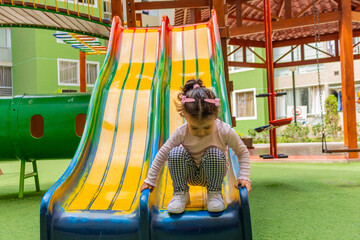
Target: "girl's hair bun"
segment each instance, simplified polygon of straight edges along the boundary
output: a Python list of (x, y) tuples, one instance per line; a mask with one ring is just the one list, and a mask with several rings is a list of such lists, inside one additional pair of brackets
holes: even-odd
[(190, 81), (189, 79), (181, 89), (182, 91), (182, 95), (183, 95), (187, 96), (186, 95), (187, 92), (194, 89), (194, 85), (198, 84), (200, 87), (201, 88), (205, 87), (203, 85), (203, 84), (202, 80), (198, 79), (190, 79)]
[[(218, 105), (204, 101), (210, 99), (212, 100), (216, 98), (216, 96), (214, 92), (204, 86), (202, 80), (198, 79), (189, 79), (181, 89), (180, 93), (179, 93), (177, 98), (178, 102), (175, 101), (176, 106), (179, 113), (182, 118), (185, 114), (194, 118), (199, 119), (204, 119), (212, 117), (217, 117), (219, 113), (219, 109)], [(195, 100), (190, 102), (192, 103), (181, 104), (183, 98), (190, 98)]]

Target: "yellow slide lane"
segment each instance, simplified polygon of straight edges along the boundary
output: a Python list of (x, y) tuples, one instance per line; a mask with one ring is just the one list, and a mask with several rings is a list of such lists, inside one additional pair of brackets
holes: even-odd
[[(150, 101), (150, 91), (154, 74), (156, 53), (156, 43), (158, 34), (156, 29), (144, 30), (146, 29), (126, 29), (123, 34), (118, 68), (112, 84), (110, 88), (104, 116), (98, 148), (90, 170), (87, 176), (84, 176), (83, 183), (79, 184), (80, 188), (68, 199), (69, 205), (66, 210), (70, 211), (91, 210), (107, 210), (128, 211), (133, 209), (134, 198), (138, 190), (143, 165), (146, 140), (149, 103)], [(136, 94), (138, 93), (135, 104), (135, 119), (132, 119)], [(133, 131), (131, 132), (132, 121), (134, 121)], [(137, 93), (137, 87), (140, 80), (139, 88)], [(117, 129), (115, 134), (115, 125)], [(117, 126), (116, 121), (118, 115)], [(128, 153), (129, 148), (131, 152)]]
[[(169, 107), (170, 111), (169, 118), (169, 137), (176, 129), (176, 128), (183, 124), (183, 121), (177, 112), (174, 103), (178, 93), (183, 84), (182, 75), (184, 72), (185, 76), (184, 82), (192, 78), (197, 78), (197, 72), (199, 77), (203, 82), (206, 87), (211, 88), (211, 82), (208, 38), (206, 25), (198, 25), (181, 28), (173, 28), (172, 35), (172, 62), (170, 86), (170, 98)], [(173, 189), (171, 177), (166, 165), (160, 178), (161, 186), (160, 194), (163, 198), (160, 202), (160, 209), (165, 210), (172, 197)], [(198, 210), (205, 209), (206, 198), (205, 189), (204, 187), (194, 186), (190, 186), (190, 205), (186, 206), (188, 210)], [(183, 69), (183, 59), (184, 63), (185, 69)]]

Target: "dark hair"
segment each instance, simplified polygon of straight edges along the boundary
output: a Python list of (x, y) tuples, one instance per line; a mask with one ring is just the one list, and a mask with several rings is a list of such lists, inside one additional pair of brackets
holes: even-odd
[[(178, 111), (181, 117), (185, 117), (185, 114), (195, 119), (204, 119), (214, 117), (218, 117), (219, 107), (212, 103), (205, 102), (204, 99), (215, 99), (216, 97), (215, 93), (209, 89), (205, 87), (200, 79), (189, 79), (181, 89), (180, 93), (178, 95), (177, 100), (180, 102), (175, 102)], [(186, 96), (187, 98), (191, 98), (195, 99), (195, 102), (187, 102), (183, 104), (181, 102), (183, 96)], [(201, 86), (194, 89), (194, 84), (199, 84), (197, 85)]]

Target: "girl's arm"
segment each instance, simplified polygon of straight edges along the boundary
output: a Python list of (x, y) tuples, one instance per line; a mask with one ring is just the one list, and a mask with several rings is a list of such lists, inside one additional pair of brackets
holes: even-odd
[(156, 186), (157, 179), (161, 169), (165, 163), (168, 159), (168, 153), (175, 147), (180, 145), (181, 143), (180, 129), (178, 128), (160, 149), (156, 155), (154, 160), (148, 173), (147, 177), (144, 182), (154, 187)]
[(233, 150), (238, 159), (239, 165), (238, 181), (239, 180), (245, 180), (249, 181), (250, 175), (250, 155), (248, 150), (246, 146), (242, 141), (239, 136), (234, 129), (231, 128), (229, 132), (228, 144)]

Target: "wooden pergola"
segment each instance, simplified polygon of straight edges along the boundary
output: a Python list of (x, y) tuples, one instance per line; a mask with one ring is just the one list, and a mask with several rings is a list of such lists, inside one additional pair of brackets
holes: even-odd
[[(226, 81), (229, 93), (233, 90), (232, 85), (229, 81), (228, 66), (266, 68), (267, 72), (268, 90), (269, 121), (275, 120), (274, 79), (273, 72), (275, 68), (298, 66), (318, 63), (315, 59), (305, 59), (304, 49), (307, 44), (315, 42), (314, 17), (318, 16), (317, 22), (319, 30), (320, 41), (326, 41), (335, 40), (335, 54), (325, 53), (326, 57), (318, 59), (319, 63), (341, 62), (341, 75), (343, 99), (343, 107), (344, 145), (351, 149), (357, 149), (356, 113), (355, 102), (354, 59), (360, 59), (360, 54), (353, 56), (353, 37), (360, 36), (360, 0), (268, 0), (186, 0), (170, 1), (136, 2), (132, 0), (126, 0), (127, 23), (129, 27), (136, 27), (136, 10), (167, 9), (175, 9), (175, 25), (195, 23), (209, 20), (211, 9), (215, 9), (218, 15), (224, 60)], [(251, 47), (266, 48), (267, 58), (259, 63), (247, 62), (245, 56), (242, 62), (228, 62), (227, 44), (242, 48), (243, 53)], [(301, 50), (301, 60), (289, 62), (272, 61), (272, 47), (298, 46)], [(121, 0), (112, 0), (112, 13), (123, 18), (123, 12)], [(272, 129), (270, 133), (271, 142), (270, 155), (277, 158), (276, 143), (276, 130)], [(349, 158), (358, 158), (358, 152), (349, 152)], [(314, 5), (318, 11), (317, 16), (313, 15)]]

